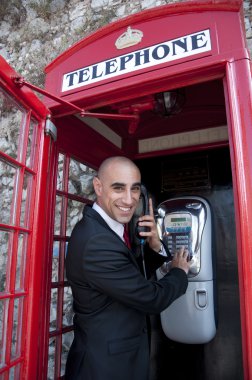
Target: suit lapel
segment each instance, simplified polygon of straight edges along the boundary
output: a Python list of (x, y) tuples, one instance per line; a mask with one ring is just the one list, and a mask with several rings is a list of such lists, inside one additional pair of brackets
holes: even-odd
[(126, 245), (122, 240), (108, 225), (105, 221), (96, 210), (93, 209), (92, 206), (88, 205), (87, 204), (84, 208), (83, 213), (84, 218), (86, 216), (90, 217), (94, 219), (111, 233), (115, 236), (116, 236), (121, 245), (122, 243), (124, 247), (126, 247), (129, 253), (128, 257), (129, 257), (137, 268), (139, 268), (134, 252), (126, 246)]

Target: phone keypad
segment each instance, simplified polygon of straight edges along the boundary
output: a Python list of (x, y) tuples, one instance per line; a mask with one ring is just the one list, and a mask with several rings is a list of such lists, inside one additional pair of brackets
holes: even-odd
[(191, 254), (191, 240), (189, 235), (187, 234), (171, 234), (167, 236), (167, 240), (168, 248), (172, 255), (178, 250), (182, 247), (184, 247), (189, 250), (190, 256)]

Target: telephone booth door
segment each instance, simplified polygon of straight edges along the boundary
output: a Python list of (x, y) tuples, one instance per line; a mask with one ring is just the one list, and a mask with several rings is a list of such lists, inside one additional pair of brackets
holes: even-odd
[(32, 91), (25, 89), (17, 89), (11, 78), (17, 75), (5, 61), (0, 57), (0, 149), (0, 207), (1, 211), (0, 222), (0, 366), (0, 379), (37, 379), (37, 356), (43, 346), (43, 336), (39, 333), (42, 321), (47, 319), (46, 312), (43, 306), (45, 301), (45, 269), (47, 265), (45, 253), (47, 242), (46, 234), (50, 216), (44, 212), (50, 206), (51, 200), (50, 196), (51, 186), (48, 175), (51, 169), (48, 160), (52, 158), (53, 148), (53, 140), (45, 134), (45, 120), (49, 112)]

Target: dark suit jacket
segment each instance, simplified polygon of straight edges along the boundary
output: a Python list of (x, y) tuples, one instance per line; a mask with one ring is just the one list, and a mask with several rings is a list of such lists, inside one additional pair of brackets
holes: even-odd
[(66, 380), (148, 380), (149, 352), (146, 321), (146, 314), (159, 313), (185, 292), (187, 287), (187, 277), (184, 271), (177, 268), (172, 270), (159, 281), (150, 281), (145, 279), (141, 273), (134, 255), (94, 209), (85, 206), (83, 218), (74, 228), (68, 247), (68, 251), (66, 259), (66, 274), (72, 289), (74, 302), (74, 340), (69, 353), (66, 368)]

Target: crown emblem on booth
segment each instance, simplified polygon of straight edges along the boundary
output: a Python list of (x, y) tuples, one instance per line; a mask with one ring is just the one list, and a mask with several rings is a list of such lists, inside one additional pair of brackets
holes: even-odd
[(135, 29), (131, 29), (130, 25), (127, 29), (126, 33), (125, 31), (121, 36), (119, 36), (115, 43), (115, 46), (118, 48), (116, 49), (121, 49), (138, 44), (142, 40), (143, 34), (144, 33), (139, 30)]

